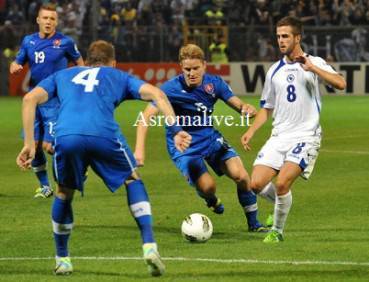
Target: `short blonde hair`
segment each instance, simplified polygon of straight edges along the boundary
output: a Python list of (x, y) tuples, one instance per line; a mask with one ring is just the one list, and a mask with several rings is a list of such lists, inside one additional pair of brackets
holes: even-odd
[(188, 44), (180, 48), (179, 55), (179, 61), (180, 63), (184, 60), (187, 59), (199, 59), (203, 61), (205, 58), (204, 52), (198, 45), (192, 44)]

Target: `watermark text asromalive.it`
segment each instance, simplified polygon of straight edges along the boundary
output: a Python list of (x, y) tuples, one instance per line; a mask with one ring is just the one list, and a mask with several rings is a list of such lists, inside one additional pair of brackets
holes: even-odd
[(228, 127), (234, 126), (239, 127), (250, 126), (250, 118), (248, 114), (235, 117), (231, 115), (208, 115), (206, 111), (199, 115), (190, 116), (188, 115), (180, 115), (175, 117), (175, 121), (172, 117), (166, 117), (162, 115), (158, 115), (150, 116), (148, 120), (145, 119), (143, 112), (139, 112), (139, 113), (133, 126), (138, 126), (140, 123), (144, 126), (160, 126), (173, 125), (173, 124), (184, 127), (199, 127), (220, 126), (224, 125)]

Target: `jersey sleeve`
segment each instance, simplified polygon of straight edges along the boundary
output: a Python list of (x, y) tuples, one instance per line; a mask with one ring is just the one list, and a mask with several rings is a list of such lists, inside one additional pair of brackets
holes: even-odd
[(23, 39), (19, 50), (16, 56), (15, 60), (17, 64), (24, 65), (27, 61), (27, 52), (26, 47), (27, 37), (23, 37), (25, 38)]
[(37, 86), (43, 88), (48, 94), (48, 98), (49, 100), (54, 97), (56, 97), (56, 92), (57, 94), (56, 87), (56, 78), (55, 78), (57, 73), (54, 73), (46, 78), (40, 82), (39, 82)]
[(225, 102), (230, 99), (230, 98), (234, 96), (233, 92), (231, 88), (228, 83), (226, 83), (221, 77), (219, 83), (219, 88), (218, 97)]
[(76, 61), (81, 57), (81, 55), (79, 51), (75, 42), (71, 38), (67, 37), (67, 46), (66, 51), (67, 55), (71, 60), (75, 62)]
[(315, 59), (313, 63), (313, 64), (322, 69), (330, 73), (332, 73), (337, 74), (337, 73), (333, 68), (332, 66), (328, 64), (325, 60), (319, 57), (315, 57)]
[(121, 103), (123, 100), (127, 100), (132, 99), (141, 100), (141, 96), (139, 92), (140, 89), (143, 84), (145, 84), (145, 82), (141, 80), (130, 74), (126, 74), (122, 72), (122, 75), (126, 75), (126, 86), (124, 90), (123, 91), (122, 95), (119, 100), (120, 100)]
[(272, 72), (273, 74), (272, 68), (270, 68), (266, 76), (266, 77), (262, 93), (260, 103), (260, 108), (273, 109), (274, 109), (275, 103), (275, 92), (272, 83)]

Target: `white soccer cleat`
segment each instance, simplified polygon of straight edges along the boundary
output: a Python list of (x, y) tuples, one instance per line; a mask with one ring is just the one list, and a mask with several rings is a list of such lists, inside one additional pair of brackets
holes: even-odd
[(56, 265), (54, 271), (55, 275), (69, 275), (73, 272), (73, 268), (70, 257), (56, 257)]
[(147, 243), (143, 245), (144, 260), (147, 265), (148, 265), (148, 269), (149, 273), (153, 276), (159, 276), (163, 275), (165, 270), (165, 266), (157, 250), (157, 246), (156, 243)]

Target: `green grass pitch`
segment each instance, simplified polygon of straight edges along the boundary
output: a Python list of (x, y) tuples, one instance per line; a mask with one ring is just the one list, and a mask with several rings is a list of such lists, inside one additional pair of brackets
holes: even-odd
[[(369, 277), (369, 110), (369, 97), (341, 97), (325, 96), (323, 100), (322, 123), (324, 134), (321, 152), (310, 181), (298, 180), (293, 187), (293, 204), (285, 230), (285, 242), (272, 246), (262, 243), (263, 235), (248, 233), (243, 214), (238, 204), (234, 184), (224, 177), (217, 179), (218, 193), (225, 205), (225, 213), (220, 216), (213, 214), (187, 185), (168, 157), (162, 128), (151, 128), (148, 137), (146, 163), (140, 172), (149, 192), (154, 216), (154, 228), (160, 251), (166, 263), (167, 271), (160, 281), (368, 281)], [(70, 246), (75, 272), (68, 278), (54, 277), (52, 271), (54, 264), (54, 251), (50, 217), (51, 199), (32, 199), (37, 182), (32, 172), (22, 172), (16, 167), (15, 158), (22, 145), (19, 137), (21, 125), (21, 100), (16, 98), (0, 98), (0, 281), (149, 281), (154, 279), (149, 276), (141, 258), (141, 245), (136, 226), (128, 211), (124, 189), (120, 189), (116, 194), (111, 194), (90, 170), (83, 198), (76, 194), (74, 202), (75, 227), (72, 234)], [(214, 235), (206, 244), (191, 244), (184, 241), (180, 233), (180, 227), (183, 217), (194, 212), (204, 213), (210, 217), (214, 226)], [(259, 131), (252, 142), (252, 151), (246, 153), (241, 147), (239, 139), (245, 128), (239, 127), (221, 127), (220, 129), (228, 141), (237, 149), (249, 172), (257, 152), (270, 133), (270, 123)], [(129, 143), (134, 146), (135, 130), (132, 126), (139, 110), (144, 108), (144, 103), (127, 101), (117, 112), (117, 118)], [(258, 202), (260, 219), (264, 220), (273, 207), (261, 198)], [(218, 114), (229, 114), (233, 111), (220, 102), (216, 110)], [(247, 100), (256, 105), (259, 99), (254, 97)]]

